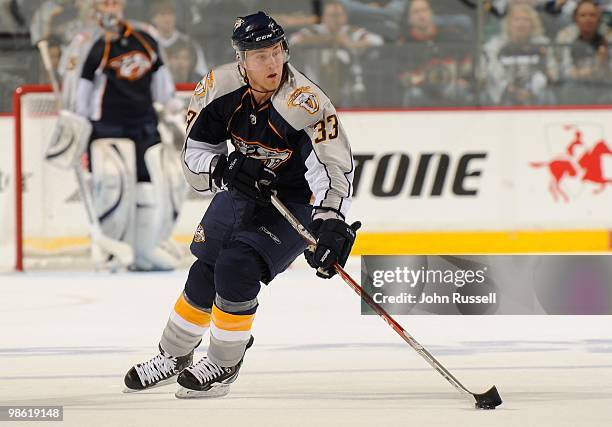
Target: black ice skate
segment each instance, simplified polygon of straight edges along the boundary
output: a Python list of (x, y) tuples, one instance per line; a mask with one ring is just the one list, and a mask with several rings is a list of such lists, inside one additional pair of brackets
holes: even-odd
[[(207, 357), (203, 357), (198, 363), (183, 370), (176, 380), (180, 386), (175, 395), (178, 398), (200, 398), (221, 397), (227, 395), (230, 389), (230, 384), (236, 380), (245, 355), (234, 367), (222, 367), (210, 361)], [(255, 338), (251, 337), (247, 344), (245, 351), (251, 347)]]
[(180, 357), (174, 357), (168, 354), (160, 348), (160, 353), (148, 361), (134, 366), (127, 373), (124, 380), (125, 386), (124, 392), (128, 393), (140, 391), (156, 387), (175, 382), (175, 377), (184, 369), (192, 364), (193, 360), (193, 351), (187, 355)]

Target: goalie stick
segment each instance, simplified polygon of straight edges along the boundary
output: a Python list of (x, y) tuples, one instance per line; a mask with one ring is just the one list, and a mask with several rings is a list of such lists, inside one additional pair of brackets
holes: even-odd
[[(479, 409), (494, 409), (503, 402), (495, 386), (492, 386), (488, 391), (478, 394), (470, 391), (453, 375), (426, 349), (418, 342), (397, 322), (378, 304), (366, 293), (365, 293), (360, 285), (339, 265), (336, 262), (333, 266), (341, 278), (406, 342), (452, 385), (465, 396), (471, 396), (475, 401), (475, 407)], [(304, 239), (311, 246), (316, 245), (316, 239), (284, 205), (275, 195), (271, 195), (271, 200), (273, 205), (290, 224)]]
[[(94, 208), (92, 197), (79, 163), (77, 163), (73, 168), (83, 200), (88, 218), (90, 227), (92, 258), (96, 267), (100, 267), (104, 262), (102, 250), (115, 257), (121, 266), (126, 266), (132, 263), (134, 259), (132, 247), (126, 243), (108, 237), (102, 233), (100, 224)], [(37, 45), (43, 61), (43, 65), (49, 77), (58, 108), (61, 108), (61, 101), (60, 86), (54, 71), (48, 48), (48, 44), (46, 40), (39, 40)]]

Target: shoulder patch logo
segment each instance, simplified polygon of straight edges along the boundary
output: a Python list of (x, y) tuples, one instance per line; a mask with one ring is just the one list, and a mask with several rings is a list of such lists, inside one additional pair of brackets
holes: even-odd
[(316, 94), (312, 92), (310, 86), (306, 86), (297, 88), (290, 96), (288, 102), (288, 107), (301, 107), (305, 109), (309, 114), (315, 114), (319, 111), (320, 107), (319, 99)]
[(200, 223), (199, 225), (198, 225), (193, 238), (193, 242), (196, 243), (200, 243), (205, 242), (205, 235), (203, 227)]
[(214, 74), (211, 69), (206, 76), (197, 84), (193, 94), (197, 97), (201, 97), (205, 95), (208, 90), (213, 88), (214, 84)]

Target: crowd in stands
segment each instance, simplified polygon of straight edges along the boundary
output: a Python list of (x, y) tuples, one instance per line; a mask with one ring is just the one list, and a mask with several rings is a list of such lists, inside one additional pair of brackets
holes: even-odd
[[(127, 17), (153, 27), (176, 82), (197, 82), (209, 67), (234, 60), (229, 38), (235, 18), (258, 10), (266, 10), (286, 29), (291, 49), (291, 61), (328, 92), (335, 105), (342, 107), (417, 107), (489, 105), (516, 106), (570, 104), (612, 104), (609, 44), (612, 33), (612, 0), (242, 0), (126, 0)], [(10, 93), (19, 84), (45, 82), (47, 78), (33, 45), (40, 40), (48, 40), (53, 63), (59, 67), (62, 52), (79, 32), (93, 24), (88, 13), (90, 0), (0, 0), (0, 83), (3, 111), (10, 109)]]

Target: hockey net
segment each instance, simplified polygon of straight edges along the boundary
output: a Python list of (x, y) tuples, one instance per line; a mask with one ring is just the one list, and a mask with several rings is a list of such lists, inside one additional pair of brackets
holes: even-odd
[[(7, 176), (13, 176), (12, 183), (3, 195), (0, 217), (2, 224), (0, 228), (0, 268), (4, 270), (67, 269), (86, 269), (93, 266), (90, 254), (89, 227), (85, 208), (82, 202), (74, 172), (57, 168), (45, 161), (44, 154), (58, 116), (58, 108), (50, 86), (24, 86), (15, 91), (13, 108), (15, 120), (14, 143), (10, 149), (3, 149), (3, 155), (15, 158)], [(205, 206), (190, 194), (173, 235), (175, 241), (185, 248)], [(187, 105), (193, 90), (192, 85), (178, 85), (177, 94)]]

